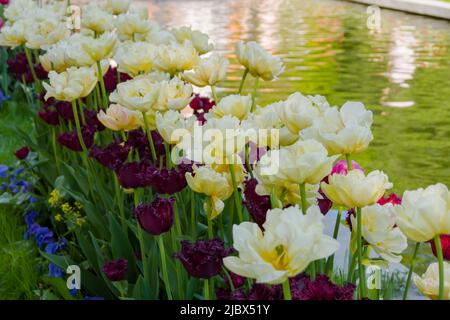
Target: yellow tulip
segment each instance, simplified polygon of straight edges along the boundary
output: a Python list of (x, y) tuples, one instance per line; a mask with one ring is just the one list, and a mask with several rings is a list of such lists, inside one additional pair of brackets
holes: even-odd
[(20, 20), (11, 24), (7, 24), (1, 28), (0, 33), (0, 46), (10, 47), (13, 49), (24, 44), (25, 44), (26, 40), (25, 35), (26, 31), (28, 28), (28, 20)]
[(129, 9), (131, 4), (131, 0), (107, 0), (105, 4), (104, 5), (104, 9), (108, 12), (114, 15), (118, 15), (124, 13), (126, 13)]
[(81, 16), (82, 14), (81, 22), (81, 26), (92, 31), (97, 34), (102, 34), (106, 32), (112, 31), (114, 28), (114, 16), (111, 14), (105, 11), (100, 7), (96, 4), (89, 4), (82, 7)]
[(126, 73), (133, 77), (138, 75), (142, 73), (146, 73), (150, 71), (153, 66), (155, 47), (149, 43), (143, 42), (124, 42), (118, 49), (114, 57), (114, 59), (117, 63), (120, 72)]
[(252, 76), (261, 78), (264, 80), (268, 81), (278, 77), (284, 70), (284, 67), (282, 63), (280, 58), (273, 56), (269, 53), (257, 43), (253, 41), (245, 43), (241, 41), (236, 44), (236, 55), (239, 62), (242, 65), (248, 70)]
[(175, 110), (180, 110), (185, 108), (189, 104), (192, 99), (192, 94), (193, 90), (192, 85), (185, 83), (177, 77), (175, 77), (170, 80), (160, 82), (159, 93), (157, 100), (153, 107), (158, 111)]
[(207, 53), (213, 49), (213, 45), (209, 43), (209, 36), (206, 34), (196, 30), (193, 30), (189, 27), (183, 26), (185, 27), (178, 28), (171, 30), (172, 33), (180, 44), (182, 44), (186, 41), (189, 41), (197, 51), (200, 55)]
[(159, 46), (156, 52), (155, 59), (155, 67), (161, 71), (167, 72), (172, 75), (194, 68), (198, 63), (200, 59), (198, 54), (196, 50), (188, 40), (182, 44), (174, 43), (167, 45), (163, 45)]
[(198, 65), (194, 67), (193, 71), (183, 72), (183, 78), (198, 87), (213, 86), (217, 84), (225, 79), (227, 70), (229, 65), (229, 61), (224, 57), (220, 56), (216, 54), (213, 54), (209, 57), (201, 60)]
[(228, 95), (220, 100), (218, 104), (210, 110), (210, 111), (206, 116), (208, 119), (213, 117), (216, 118), (221, 118), (227, 115), (234, 116), (240, 120), (244, 120), (249, 115), (252, 104), (252, 100), (250, 95), (245, 96), (237, 95)]
[(219, 215), (224, 210), (224, 203), (223, 201), (230, 197), (233, 192), (233, 188), (230, 182), (230, 179), (226, 173), (220, 173), (207, 166), (198, 167), (194, 165), (193, 169), (194, 171), (194, 176), (190, 173), (186, 173), (186, 179), (189, 187), (194, 191), (198, 193), (202, 193), (209, 197), (211, 201), (211, 205), (205, 204), (205, 209), (212, 219)]
[(105, 111), (101, 110), (97, 115), (98, 120), (106, 127), (112, 130), (117, 131), (130, 131), (136, 129), (140, 127), (142, 123), (142, 114), (138, 112), (130, 110), (117, 104), (113, 104)]
[[(431, 263), (428, 267), (425, 273), (421, 277), (414, 274), (413, 280), (417, 288), (425, 295), (431, 299), (436, 300), (439, 298), (439, 270), (438, 263)], [(450, 301), (450, 264), (444, 261), (444, 298)]]
[(328, 183), (322, 182), (321, 185), (321, 189), (325, 194), (334, 204), (348, 207), (349, 208), (362, 207), (376, 203), (383, 195), (387, 189), (392, 188), (393, 184), (389, 182), (387, 175), (378, 170), (370, 172), (367, 176), (360, 170), (352, 170), (347, 173), (347, 175), (335, 174), (329, 176)]

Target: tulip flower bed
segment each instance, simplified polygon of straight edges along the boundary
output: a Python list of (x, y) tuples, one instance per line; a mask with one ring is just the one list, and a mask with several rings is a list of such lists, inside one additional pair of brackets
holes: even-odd
[[(354, 155), (365, 151), (372, 141), (372, 112), (359, 102), (347, 102), (342, 107), (331, 106), (323, 96), (305, 96), (298, 92), (267, 106), (258, 105), (258, 89), (267, 81), (275, 81), (284, 70), (283, 62), (255, 42), (237, 42), (235, 54), (242, 69), (242, 79), (236, 94), (224, 95), (216, 89), (226, 77), (230, 61), (215, 52), (207, 35), (187, 27), (166, 30), (148, 19), (146, 10), (136, 10), (128, 0), (110, 0), (81, 6), (80, 25), (71, 24), (66, 1), (56, 1), (41, 5), (31, 0), (12, 0), (3, 10), (0, 45), (8, 66), (2, 77), (10, 92), (20, 85), (34, 120), (32, 134), (17, 128), (16, 133), (27, 145), (15, 153), (21, 164), (20, 172), (0, 165), (0, 176), (3, 180), (1, 202), (22, 213), (26, 229), (25, 238), (33, 242), (39, 253), (39, 288), (35, 296), (41, 299), (103, 299), (342, 300), (386, 298), (380, 289), (369, 286), (367, 269), (400, 262), (409, 240), (415, 247), (408, 275), (401, 285), (406, 299), (412, 281), (425, 296), (434, 299), (450, 299), (450, 200), (449, 190), (443, 183), (405, 192), (401, 198), (389, 192), (393, 186), (386, 174), (379, 170), (367, 172), (352, 159)], [(436, 257), (423, 275), (414, 275), (414, 263), (419, 247), (430, 244)], [(348, 270), (339, 270), (334, 262), (334, 254), (343, 245), (350, 253)], [(338, 211), (333, 234), (325, 234), (324, 216), (331, 210)], [(338, 243), (339, 228), (348, 228), (351, 232), (350, 243)], [(211, 97), (197, 95), (198, 87), (209, 87)]]

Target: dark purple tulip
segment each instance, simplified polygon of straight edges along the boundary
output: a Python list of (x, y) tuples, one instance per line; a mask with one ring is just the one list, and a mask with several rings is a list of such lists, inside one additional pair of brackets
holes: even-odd
[(205, 114), (209, 112), (211, 108), (215, 106), (215, 102), (211, 100), (207, 97), (201, 97), (200, 95), (196, 94), (194, 98), (192, 99), (190, 103), (190, 107), (194, 110), (194, 114), (199, 122), (203, 125), (206, 121), (205, 116)]
[[(148, 139), (146, 134), (142, 132), (142, 130), (139, 129), (128, 132), (128, 137), (126, 143), (139, 152), (140, 159), (144, 159), (151, 160), (151, 152)], [(157, 131), (152, 131), (152, 137), (155, 148), (156, 153), (158, 160), (155, 164), (159, 166), (159, 157), (165, 156), (165, 151), (164, 142), (162, 138)]]
[(147, 232), (151, 234), (156, 236), (169, 231), (173, 224), (174, 214), (173, 203), (174, 205), (174, 198), (161, 198), (157, 196), (154, 201), (150, 204), (141, 204), (133, 210), (134, 214), (138, 221), (141, 227)]
[(21, 160), (25, 159), (28, 155), (30, 151), (28, 147), (25, 146), (15, 151), (15, 153), (14, 153), (17, 159)]
[(244, 184), (245, 188), (244, 189), (244, 204), (247, 208), (254, 222), (258, 224), (261, 228), (264, 223), (266, 219), (266, 214), (269, 209), (271, 209), (270, 196), (262, 196), (258, 195), (255, 191), (256, 186), (258, 183), (256, 179), (252, 178), (253, 179), (246, 180)]
[(173, 194), (178, 192), (185, 188), (187, 184), (185, 177), (185, 173), (192, 171), (192, 166), (187, 164), (182, 164), (170, 170), (168, 170), (165, 168), (160, 169), (155, 166), (149, 166), (143, 174), (143, 178), (145, 182), (153, 187), (157, 193), (164, 194)]
[(271, 286), (264, 284), (255, 283), (252, 287), (250, 292), (248, 296), (248, 300), (283, 300), (283, 292), (281, 286), (282, 285), (275, 285)]
[(143, 178), (143, 173), (147, 170), (150, 165), (146, 162), (142, 161), (138, 162), (133, 162), (125, 163), (115, 168), (116, 173), (120, 184), (123, 188), (128, 189), (140, 188), (143, 187), (148, 186), (147, 182)]
[(188, 241), (182, 241), (181, 243), (182, 247), (180, 252), (176, 253), (174, 256), (180, 260), (188, 273), (194, 277), (206, 279), (213, 277), (221, 272), (223, 265), (223, 258), (227, 256), (231, 253), (232, 249), (225, 249), (223, 241), (219, 239), (215, 239), (211, 240), (199, 240), (191, 245)]
[(232, 291), (228, 289), (218, 288), (216, 291), (216, 296), (217, 300), (234, 300), (238, 301), (247, 300), (247, 297), (243, 288)]
[[(82, 151), (82, 147), (78, 138), (77, 132), (75, 130), (71, 132), (60, 133), (57, 139), (60, 144), (74, 151), (78, 152)], [(81, 129), (82, 133), (82, 137), (86, 147), (88, 149), (93, 145), (95, 131), (90, 128), (84, 127)]]
[(93, 110), (88, 109), (84, 109), (84, 113), (86, 122), (86, 126), (93, 128), (96, 131), (103, 131), (105, 128), (102, 123), (98, 120), (97, 116), (97, 112)]
[(60, 123), (58, 112), (56, 111), (51, 107), (45, 107), (45, 106), (38, 112), (38, 116), (45, 122), (50, 125), (55, 126), (59, 125)]
[(346, 222), (349, 227), (350, 231), (352, 231), (351, 216), (356, 217), (356, 214), (354, 209), (352, 208), (347, 211), (346, 220)]
[(17, 78), (21, 78), (21, 76), (27, 73), (29, 69), (28, 64), (25, 53), (21, 52), (21, 53), (16, 54), (16, 56), (7, 60), (8, 67), (10, 72), (16, 76)]
[(355, 285), (351, 283), (346, 284), (343, 286), (339, 286), (331, 282), (327, 275), (318, 275), (315, 280), (310, 280), (308, 276), (303, 275), (298, 277), (290, 279), (292, 298), (296, 300), (354, 300), (354, 295)]
[[(117, 69), (115, 68), (110, 67), (106, 73), (105, 72), (104, 78), (105, 88), (108, 93), (110, 93), (116, 89), (118, 83), (117, 78)], [(120, 82), (124, 82), (131, 79), (129, 75), (124, 73), (120, 73)]]
[[(71, 103), (69, 102), (59, 101), (55, 103), (55, 106), (56, 110), (60, 116), (62, 118), (67, 121), (73, 121), (74, 119), (74, 117)], [(78, 106), (77, 106), (79, 114), (80, 114), (80, 110)]]
[(330, 209), (331, 209), (333, 204), (331, 200), (323, 193), (321, 189), (319, 189), (319, 192), (321, 196), (322, 197), (317, 199), (318, 205), (322, 214), (325, 215), (327, 214)]
[(44, 80), (48, 79), (48, 73), (43, 67), (40, 63), (34, 66), (34, 67), (36, 75), (39, 80)]
[(89, 152), (89, 156), (95, 158), (99, 163), (108, 168), (112, 170), (120, 166), (124, 163), (128, 156), (130, 149), (130, 147), (124, 144), (120, 144), (116, 142), (110, 144), (103, 149), (97, 146), (92, 147)]
[(110, 281), (120, 281), (124, 279), (127, 273), (128, 265), (128, 261), (124, 259), (119, 259), (117, 260), (108, 261), (103, 265), (102, 270), (106, 276)]

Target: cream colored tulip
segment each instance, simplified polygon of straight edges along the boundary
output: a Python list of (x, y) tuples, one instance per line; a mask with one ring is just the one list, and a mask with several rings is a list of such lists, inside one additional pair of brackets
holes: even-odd
[(269, 156), (270, 152), (277, 152), (280, 160), (279, 173), (288, 181), (292, 183), (301, 184), (307, 183), (310, 184), (317, 184), (326, 176), (330, 173), (334, 162), (339, 156), (328, 156), (327, 151), (320, 143), (314, 140), (299, 141), (290, 146), (281, 148), (280, 150), (275, 150), (271, 151), (265, 156)]
[(223, 201), (230, 197), (233, 192), (233, 188), (230, 182), (230, 179), (226, 173), (220, 173), (207, 166), (198, 167), (194, 165), (193, 168), (193, 174), (187, 172), (185, 175), (188, 186), (195, 192), (204, 194), (209, 197), (210, 201), (205, 204), (205, 208), (211, 220), (216, 217), (224, 210), (224, 203)]
[(144, 41), (148, 33), (152, 30), (158, 30), (159, 26), (155, 23), (151, 22), (137, 13), (128, 13), (119, 15), (116, 20), (116, 24), (118, 36), (121, 41)]
[(106, 2), (104, 5), (104, 9), (108, 12), (114, 15), (117, 15), (125, 13), (129, 10), (131, 4), (131, 0), (106, 0)]
[(77, 66), (89, 66), (93, 65), (102, 60), (110, 58), (114, 54), (117, 42), (117, 38), (115, 34), (111, 33), (103, 33), (100, 37), (94, 38), (87, 36), (83, 36), (73, 37), (71, 45), (71, 50), (66, 53), (68, 60), (72, 63)]
[(46, 91), (45, 99), (52, 97), (57, 100), (70, 102), (80, 98), (83, 98), (89, 95), (95, 87), (97, 83), (97, 78), (95, 68), (81, 67), (80, 68), (72, 67), (61, 73), (57, 73), (54, 71), (49, 72), (49, 83), (44, 82), (43, 85)]
[(114, 59), (118, 65), (119, 71), (129, 74), (131, 76), (136, 76), (140, 74), (149, 72), (153, 66), (155, 47), (149, 43), (141, 42), (126, 42), (119, 47), (114, 57)]
[(131, 110), (142, 112), (148, 112), (152, 108), (158, 97), (159, 91), (159, 84), (152, 79), (144, 75), (118, 84), (116, 90), (110, 94), (110, 101), (117, 103)]
[(266, 221), (263, 226), (264, 233), (256, 223), (246, 222), (233, 226), (233, 246), (240, 256), (230, 256), (223, 259), (225, 267), (234, 273), (249, 278), (256, 279), (256, 283), (279, 284), (284, 282), (289, 278), (294, 277), (302, 272), (314, 261), (328, 257), (339, 249), (339, 242), (323, 233), (324, 227), (323, 216), (317, 206), (310, 207), (304, 216), (300, 211), (297, 206), (284, 209), (268, 210)]
[(113, 104), (105, 111), (101, 110), (97, 115), (98, 120), (106, 127), (114, 131), (130, 131), (141, 127), (142, 123), (142, 114), (138, 112), (130, 110), (117, 104)]
[[(362, 236), (382, 258), (390, 262), (400, 262), (402, 259), (401, 253), (406, 249), (408, 245), (406, 237), (396, 225), (396, 217), (392, 204), (387, 204), (383, 206), (378, 204), (374, 204), (362, 208), (361, 213)], [(352, 230), (356, 233), (357, 227), (357, 221), (355, 216), (351, 215)]]
[(82, 7), (81, 14), (82, 17), (80, 21), (82, 27), (93, 31), (96, 35), (102, 34), (106, 32), (112, 31), (114, 28), (114, 16), (111, 14), (105, 11), (100, 7), (96, 4), (89, 4)]
[(288, 99), (281, 104), (277, 110), (280, 119), (293, 134), (299, 134), (300, 131), (312, 125), (314, 120), (321, 114), (321, 110), (314, 105), (312, 101), (298, 92), (296, 92), (288, 97)]
[(448, 188), (443, 184), (440, 183), (430, 186), (424, 189), (422, 188), (412, 191), (406, 191), (403, 195), (401, 205), (394, 207), (397, 217), (397, 224), (406, 236), (411, 240), (417, 242), (425, 242), (431, 240), (437, 235), (450, 234), (450, 194)]
[(193, 30), (189, 27), (183, 26), (185, 27), (178, 28), (171, 30), (172, 33), (180, 44), (183, 44), (186, 40), (190, 42), (200, 55), (207, 53), (213, 49), (213, 45), (209, 43), (209, 36), (206, 34), (196, 30)]
[(37, 10), (38, 10), (38, 5), (36, 1), (30, 0), (11, 0), (8, 6), (5, 7), (3, 15), (10, 22), (15, 22), (25, 18)]
[(236, 55), (239, 62), (242, 65), (249, 71), (251, 75), (255, 77), (259, 77), (267, 81), (272, 80), (276, 78), (284, 71), (284, 67), (280, 58), (278, 57), (274, 57), (257, 43), (253, 41), (245, 43), (241, 41), (236, 44)]
[(159, 95), (157, 100), (154, 106), (155, 110), (161, 111), (172, 110), (180, 110), (185, 108), (189, 104), (192, 99), (193, 87), (189, 84), (185, 83), (177, 77), (175, 77), (170, 80), (161, 82), (160, 85)]
[(166, 143), (170, 144), (174, 144), (178, 142), (177, 136), (173, 135), (174, 131), (184, 129), (189, 130), (189, 128), (193, 126), (196, 117), (191, 117), (187, 118), (177, 111), (169, 110), (163, 114), (159, 112), (156, 113), (156, 126), (158, 131)]
[[(67, 39), (57, 43), (49, 48), (44, 54), (39, 56), (39, 59), (42, 66), (47, 72), (54, 71), (60, 73), (64, 71), (69, 67), (74, 66), (68, 58), (66, 53), (73, 49), (68, 40)], [(70, 40), (72, 37), (67, 38)]]
[(372, 123), (372, 112), (365, 109), (364, 104), (357, 102), (346, 102), (339, 111), (337, 108), (330, 108), (324, 111), (322, 115), (314, 120), (313, 125), (301, 131), (301, 136), (306, 139), (315, 139), (322, 143), (328, 150), (330, 154), (354, 154), (359, 153), (365, 150), (373, 139), (373, 135), (370, 128)]
[(179, 72), (182, 72), (194, 68), (198, 63), (200, 59), (198, 54), (196, 50), (188, 40), (182, 44), (175, 43), (159, 46), (156, 52), (155, 61), (155, 67), (160, 70), (168, 73), (174, 75)]
[(176, 43), (176, 40), (173, 34), (166, 30), (155, 29), (148, 32), (145, 37), (145, 41), (151, 44), (156, 46), (163, 45), (169, 45), (172, 43)]
[(29, 27), (29, 20), (19, 20), (11, 24), (7, 24), (3, 26), (0, 30), (0, 46), (10, 47), (13, 49), (17, 47), (25, 44), (26, 40), (25, 36), (26, 32)]
[(388, 176), (381, 171), (376, 170), (371, 172), (366, 176), (361, 170), (352, 170), (347, 173), (347, 175), (337, 174), (330, 175), (328, 179), (328, 183), (322, 182), (321, 185), (321, 189), (330, 200), (337, 205), (345, 206), (349, 208), (362, 207), (376, 203), (384, 194), (386, 190), (392, 188), (393, 184), (388, 181)]
[[(416, 286), (423, 294), (431, 299), (435, 300), (439, 300), (439, 268), (438, 263), (431, 263), (428, 267), (426, 271), (422, 276), (414, 275), (413, 280)], [(444, 299), (450, 300), (450, 263), (444, 261)]]
[(239, 119), (239, 120), (243, 120), (249, 115), (252, 104), (252, 100), (250, 95), (245, 96), (237, 95), (228, 95), (220, 100), (218, 104), (209, 111), (206, 115), (206, 119), (215, 118), (221, 118), (227, 115), (233, 116)]
[(198, 65), (194, 67), (193, 71), (183, 72), (183, 78), (191, 83), (196, 86), (201, 87), (210, 86), (214, 86), (225, 79), (227, 70), (229, 65), (229, 61), (224, 57), (213, 53), (210, 57), (202, 59)]
[[(258, 145), (262, 147), (268, 146), (272, 149), (277, 149), (281, 146), (287, 146), (296, 142), (299, 138), (298, 134), (293, 134), (280, 120), (277, 110), (282, 107), (283, 102), (281, 101), (262, 107), (258, 107), (253, 113), (249, 115), (249, 126), (253, 127), (260, 130), (265, 129), (267, 132), (267, 137), (266, 141), (258, 141)], [(272, 135), (276, 139), (272, 142)]]

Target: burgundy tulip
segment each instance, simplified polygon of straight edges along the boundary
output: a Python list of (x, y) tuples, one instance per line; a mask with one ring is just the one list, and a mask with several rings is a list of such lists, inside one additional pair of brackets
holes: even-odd
[[(440, 238), (443, 255), (443, 257), (445, 260), (450, 261), (450, 235), (441, 235)], [(430, 242), (433, 253), (437, 258), (437, 253), (434, 241), (435, 240), (431, 240)]]
[(150, 185), (154, 188), (157, 193), (164, 194), (174, 194), (181, 191), (185, 188), (187, 184), (185, 176), (185, 173), (192, 171), (192, 166), (187, 164), (181, 164), (175, 168), (169, 170), (165, 168), (160, 169), (155, 166), (149, 166), (143, 174), (143, 178), (146, 183)]
[[(82, 147), (78, 138), (77, 132), (75, 130), (71, 132), (60, 133), (57, 139), (60, 144), (74, 151), (78, 152), (82, 151)], [(82, 133), (82, 138), (87, 149), (88, 149), (93, 145), (95, 131), (90, 128), (84, 127), (81, 129)]]
[(326, 215), (332, 207), (333, 204), (331, 200), (323, 193), (321, 189), (319, 189), (319, 192), (321, 196), (322, 197), (317, 199), (318, 205), (320, 210), (323, 215)]
[(219, 300), (234, 300), (238, 301), (247, 300), (247, 297), (243, 288), (238, 289), (234, 290), (231, 290), (227, 288), (218, 288), (216, 291), (216, 299)]
[(143, 161), (138, 162), (134, 161), (136, 162), (132, 162), (121, 164), (123, 165), (116, 166), (115, 170), (120, 184), (123, 188), (128, 189), (132, 189), (144, 187), (148, 185), (144, 179), (142, 173), (148, 169), (149, 165), (147, 162)]
[(150, 204), (140, 204), (138, 207), (134, 208), (134, 214), (138, 221), (141, 227), (147, 232), (151, 234), (156, 236), (169, 231), (173, 224), (174, 212), (173, 210), (174, 198), (161, 198), (157, 196), (154, 201)]
[(54, 126), (56, 126), (60, 124), (60, 121), (58, 112), (52, 107), (48, 106), (44, 106), (38, 113), (38, 116), (45, 122), (49, 125)]
[[(108, 93), (110, 93), (116, 89), (118, 83), (117, 78), (117, 69), (115, 68), (110, 67), (106, 73), (105, 72), (104, 78), (105, 88)], [(131, 79), (131, 78), (128, 74), (124, 73), (120, 73), (120, 82), (124, 82)]]
[(254, 222), (258, 224), (261, 228), (264, 223), (266, 219), (266, 214), (269, 209), (271, 209), (270, 196), (261, 196), (256, 193), (255, 188), (258, 183), (256, 179), (252, 178), (253, 179), (246, 180), (244, 184), (245, 188), (244, 189), (244, 204), (247, 208)]
[(99, 163), (108, 168), (112, 170), (123, 164), (126, 160), (130, 151), (130, 147), (124, 144), (120, 144), (115, 142), (110, 144), (103, 149), (97, 146), (94, 146), (90, 149), (89, 156), (95, 158)]
[(110, 281), (119, 281), (123, 280), (126, 276), (128, 268), (128, 261), (124, 259), (118, 259), (120, 260), (115, 260), (109, 261), (104, 264), (102, 268), (102, 270), (106, 276)]
[(248, 296), (248, 300), (283, 300), (283, 293), (281, 285), (275, 285), (271, 286), (264, 284), (255, 283), (252, 287)]
[(181, 243), (182, 247), (180, 252), (176, 253), (174, 256), (180, 260), (188, 273), (192, 276), (197, 278), (208, 279), (220, 273), (223, 266), (223, 258), (227, 256), (231, 253), (232, 249), (225, 249), (223, 241), (219, 239), (215, 239), (211, 240), (199, 240), (192, 244), (187, 241), (182, 241)]
[(25, 159), (28, 155), (30, 151), (28, 147), (25, 146), (15, 151), (15, 153), (14, 153), (17, 159), (21, 160)]
[(310, 280), (308, 276), (303, 275), (298, 277), (290, 279), (292, 298), (296, 300), (354, 300), (354, 295), (355, 285), (351, 283), (346, 284), (343, 286), (339, 286), (331, 282), (327, 275), (318, 275), (315, 280)]

